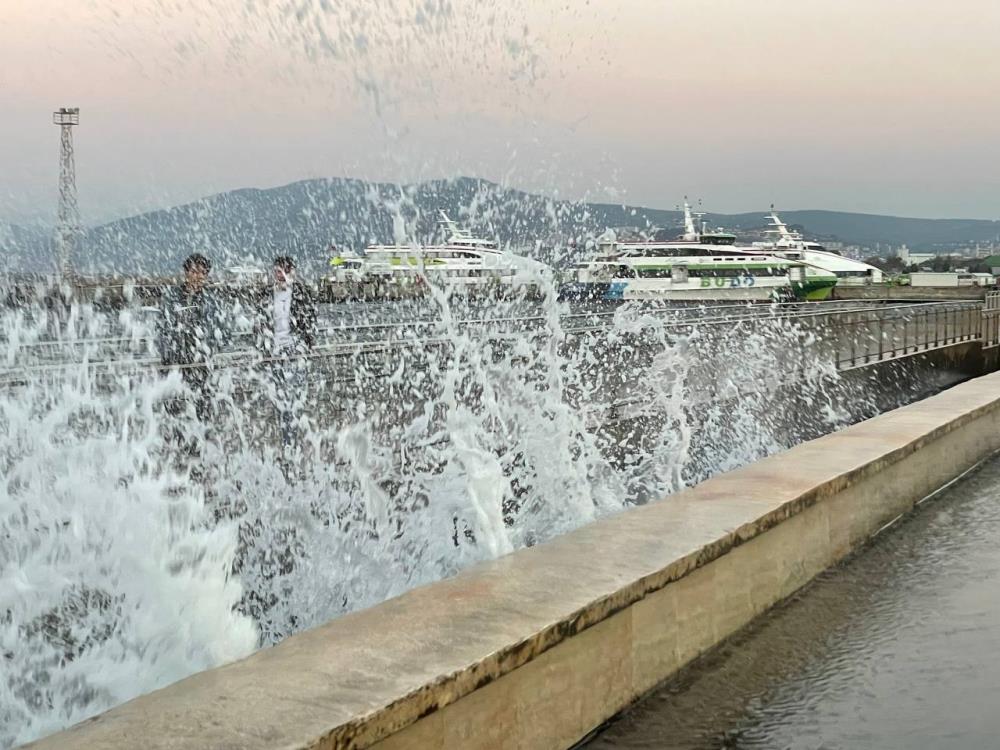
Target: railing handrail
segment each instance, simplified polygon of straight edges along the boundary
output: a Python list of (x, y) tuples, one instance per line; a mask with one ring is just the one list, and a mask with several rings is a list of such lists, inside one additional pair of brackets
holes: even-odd
[[(837, 325), (852, 327), (891, 323), (894, 327), (902, 320), (904, 327), (904, 354), (910, 349), (905, 338), (905, 327), (914, 317), (929, 320), (932, 315), (937, 326), (941, 313), (974, 313), (981, 304), (965, 301), (939, 301), (930, 303), (887, 305), (876, 307), (828, 309), (803, 311), (770, 310), (770, 314), (665, 321), (668, 328), (685, 330), (706, 327), (731, 326), (738, 323), (786, 320), (803, 320), (861, 315), (865, 319), (840, 321)], [(119, 371), (156, 370), (162, 367), (156, 357), (131, 357), (124, 359), (102, 359), (14, 365), (0, 372), (0, 386), (22, 381), (32, 373), (59, 373), (83, 366), (108, 372)], [(311, 356), (316, 360), (417, 347), (421, 348), (445, 346), (452, 342), (451, 336), (433, 334), (429, 336), (363, 341), (325, 341), (315, 347)], [(212, 367), (219, 369), (257, 365), (268, 362), (254, 350), (245, 348), (218, 353), (212, 360)], [(487, 332), (486, 339), (497, 340), (523, 335), (554, 333), (549, 328), (540, 328), (504, 332)], [(563, 327), (562, 334), (577, 336), (610, 330), (610, 325)], [(549, 321), (545, 316), (526, 316), (521, 318), (474, 319), (470, 322)], [(941, 338), (940, 332), (935, 330), (933, 342), (929, 336), (913, 346), (937, 347)], [(897, 350), (880, 348), (879, 359), (896, 357)], [(873, 353), (867, 352), (861, 355), (867, 364)], [(415, 326), (439, 321), (417, 321), (411, 322)], [(565, 317), (588, 318), (587, 313)], [(947, 339), (948, 321), (946, 317), (944, 338)], [(976, 328), (975, 336), (980, 339), (983, 332)], [(968, 340), (970, 333), (964, 332), (961, 340)], [(852, 355), (850, 362), (853, 367), (857, 357)], [(901, 310), (909, 315), (896, 316)], [(668, 310), (646, 312), (663, 313)], [(184, 369), (183, 365), (172, 369)]]

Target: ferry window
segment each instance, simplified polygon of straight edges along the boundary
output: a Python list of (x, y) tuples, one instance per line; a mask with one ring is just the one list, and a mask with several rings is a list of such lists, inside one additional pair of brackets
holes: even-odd
[(658, 248), (646, 248), (630, 251), (629, 257), (668, 257), (691, 256), (702, 256), (708, 253), (702, 248), (668, 247), (662, 247)]
[(746, 270), (741, 268), (732, 267), (718, 268), (709, 270), (706, 275), (717, 277), (723, 277), (728, 278), (746, 275)]
[(638, 276), (642, 278), (671, 278), (671, 268), (641, 268), (636, 269), (638, 272)]

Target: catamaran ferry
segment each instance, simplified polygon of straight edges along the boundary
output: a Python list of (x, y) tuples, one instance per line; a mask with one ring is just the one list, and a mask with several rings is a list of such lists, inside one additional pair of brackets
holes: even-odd
[(883, 283), (883, 274), (881, 269), (861, 261), (848, 258), (815, 242), (805, 240), (800, 233), (791, 231), (779, 217), (772, 206), (771, 212), (767, 217), (770, 226), (769, 233), (776, 236), (773, 242), (754, 243), (753, 247), (775, 256), (795, 261), (801, 261), (836, 276), (839, 285), (865, 285)]
[(363, 256), (339, 255), (331, 259), (331, 281), (385, 281), (404, 284), (440, 281), (449, 284), (465, 287), (507, 287), (531, 283), (544, 266), (536, 261), (501, 250), (495, 241), (479, 238), (462, 229), (441, 210), (439, 223), (447, 232), (447, 240), (441, 245), (371, 245), (366, 248)]
[(735, 235), (719, 231), (711, 232), (695, 223), (697, 216), (685, 202), (685, 232), (679, 239), (666, 239), (660, 231), (652, 239), (634, 242), (607, 241), (600, 244), (598, 258), (574, 266), (574, 280), (562, 289), (563, 296), (629, 300), (654, 299), (686, 301), (735, 300), (755, 301), (816, 300), (826, 299), (837, 282), (837, 276), (807, 262), (785, 258), (753, 248), (737, 247)]

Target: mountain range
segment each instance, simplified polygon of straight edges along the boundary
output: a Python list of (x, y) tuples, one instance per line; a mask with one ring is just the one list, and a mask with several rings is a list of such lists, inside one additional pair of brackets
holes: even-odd
[[(477, 235), (494, 238), (553, 264), (573, 260), (575, 254), (585, 252), (586, 241), (611, 228), (645, 229), (680, 227), (680, 211), (557, 200), (472, 178), (431, 181), (405, 186), (338, 178), (302, 181), (271, 189), (242, 189), (214, 195), (189, 204), (130, 217), (86, 229), (78, 241), (74, 264), (81, 272), (135, 274), (173, 272), (190, 252), (201, 252), (225, 265), (262, 262), (280, 253), (294, 256), (304, 267), (324, 268), (332, 248), (358, 250), (373, 242), (383, 243), (415, 237), (422, 241), (436, 236), (439, 207)], [(987, 220), (919, 219), (817, 210), (782, 211), (782, 219), (814, 238), (870, 247), (907, 245), (914, 250), (948, 249), (999, 240), (1000, 222)], [(0, 271), (47, 271), (53, 267), (50, 231), (0, 224)], [(765, 212), (705, 215), (705, 222), (741, 234), (756, 234), (766, 225)], [(572, 237), (579, 252), (565, 251)]]

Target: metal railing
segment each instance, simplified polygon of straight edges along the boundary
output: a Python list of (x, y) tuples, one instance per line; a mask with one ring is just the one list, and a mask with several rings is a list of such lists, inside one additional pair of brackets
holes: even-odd
[[(697, 329), (722, 335), (765, 325), (792, 322), (815, 333), (816, 355), (834, 363), (838, 370), (848, 370), (981, 339), (984, 347), (1000, 346), (1000, 293), (991, 293), (984, 304), (975, 301), (866, 304), (820, 304), (781, 306), (729, 306), (641, 310), (640, 316), (656, 318), (668, 332), (679, 334)], [(403, 351), (448, 348), (455, 332), (442, 330), (440, 321), (416, 320), (326, 328), (324, 338), (311, 354), (313, 360), (375, 358), (391, 364)], [(109, 338), (63, 342), (72, 348), (94, 346), (83, 363), (76, 356), (62, 361), (11, 363), (0, 371), (0, 386), (24, 383), (26, 378), (74, 370), (85, 364), (90, 372), (138, 372), (160, 369), (145, 339), (128, 341), (136, 348), (119, 358), (99, 345), (120, 340)], [(453, 323), (476, 340), (489, 341), (553, 334), (547, 316), (520, 316), (458, 320)], [(560, 316), (562, 334), (572, 337), (599, 335), (614, 328), (619, 312), (597, 311)], [(260, 356), (246, 346), (217, 355), (213, 365), (217, 369), (258, 367), (261, 363)], [(48, 343), (35, 341), (28, 349)]]
[(981, 335), (983, 317), (981, 304), (977, 302), (946, 302), (905, 306), (882, 314), (874, 311), (855, 311), (845, 314), (836, 322), (844, 334), (831, 338), (836, 346), (832, 357), (839, 370), (848, 370), (979, 340)]
[(988, 292), (983, 303), (982, 318), (981, 339), (983, 348), (987, 349), (1000, 346), (1000, 292)]

